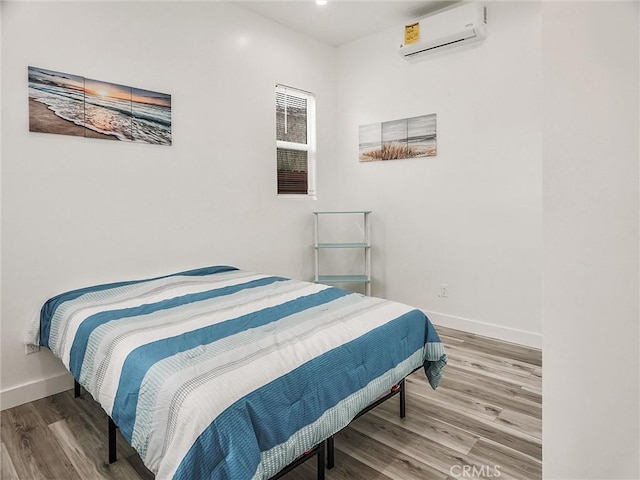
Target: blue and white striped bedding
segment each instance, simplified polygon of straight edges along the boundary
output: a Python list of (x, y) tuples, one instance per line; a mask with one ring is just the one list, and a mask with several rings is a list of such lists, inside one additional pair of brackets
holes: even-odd
[(44, 303), (40, 318), (40, 343), (50, 349), (111, 416), (125, 438), (138, 451), (146, 466), (160, 479), (268, 479), (306, 451), (346, 426), (356, 414), (412, 371), (422, 365), (433, 388), (437, 386), (447, 358), (435, 330), (424, 314), (403, 304), (352, 293), (336, 288), (220, 266), (209, 267), (152, 279), (89, 287), (59, 295)]

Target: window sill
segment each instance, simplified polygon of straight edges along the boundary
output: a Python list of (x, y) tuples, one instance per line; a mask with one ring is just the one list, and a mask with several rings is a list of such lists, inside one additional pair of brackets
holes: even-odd
[(285, 198), (304, 199), (317, 200), (317, 195), (315, 194), (310, 193), (308, 194), (277, 194), (275, 195), (279, 198)]

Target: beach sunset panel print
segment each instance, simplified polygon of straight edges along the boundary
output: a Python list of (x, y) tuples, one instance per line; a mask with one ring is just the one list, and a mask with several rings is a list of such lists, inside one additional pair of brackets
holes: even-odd
[(137, 88), (132, 88), (132, 134), (135, 140), (150, 143), (166, 145), (171, 145), (172, 141), (171, 130), (171, 96), (167, 94), (145, 90)]
[(85, 116), (84, 126), (88, 129), (107, 135), (115, 136), (118, 140), (133, 140), (132, 131), (131, 100), (131, 87), (114, 84), (91, 79), (85, 79)]
[(163, 145), (171, 145), (171, 96), (167, 94), (83, 77), (35, 67), (29, 67), (29, 119), (30, 131), (125, 141), (132, 141)]
[(82, 127), (84, 123), (84, 77), (33, 67), (29, 67), (28, 71), (29, 89), (29, 130), (33, 132), (49, 133), (80, 136), (85, 136), (85, 132)]

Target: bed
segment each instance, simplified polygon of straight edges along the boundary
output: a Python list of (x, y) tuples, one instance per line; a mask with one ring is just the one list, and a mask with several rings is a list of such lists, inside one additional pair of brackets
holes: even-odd
[(229, 266), (211, 266), (154, 278), (92, 286), (57, 295), (42, 305), (39, 321), (39, 344), (50, 349), (100, 405), (157, 479), (269, 479), (299, 459), (325, 449), (323, 443), (417, 368), (423, 368), (432, 388), (437, 388), (446, 362), (446, 353), (432, 324), (422, 312), (403, 304), (323, 285), (246, 271)]

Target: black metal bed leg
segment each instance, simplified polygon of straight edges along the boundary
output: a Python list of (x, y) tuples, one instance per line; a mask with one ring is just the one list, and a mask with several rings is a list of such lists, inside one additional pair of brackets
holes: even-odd
[(317, 452), (317, 480), (325, 480), (325, 441), (323, 441), (319, 448)]
[(399, 390), (400, 388), (400, 418), (405, 418), (406, 414), (406, 397), (405, 380), (403, 379), (400, 383)]
[(74, 398), (79, 398), (81, 395), (81, 386), (74, 378)]
[(315, 456), (317, 456), (317, 480), (325, 480), (325, 445), (326, 441), (323, 441), (314, 447), (306, 451), (293, 462), (288, 465), (269, 480), (275, 480), (279, 479), (295, 469), (300, 465)]
[(331, 469), (334, 468), (335, 464), (335, 456), (334, 458), (335, 450), (335, 445), (334, 436), (332, 435), (326, 440), (327, 450), (327, 469)]
[(109, 451), (108, 456), (108, 463), (110, 464), (114, 463), (117, 459), (116, 434), (116, 426), (112, 419), (109, 416), (108, 421), (109, 425), (108, 426), (108, 447)]

